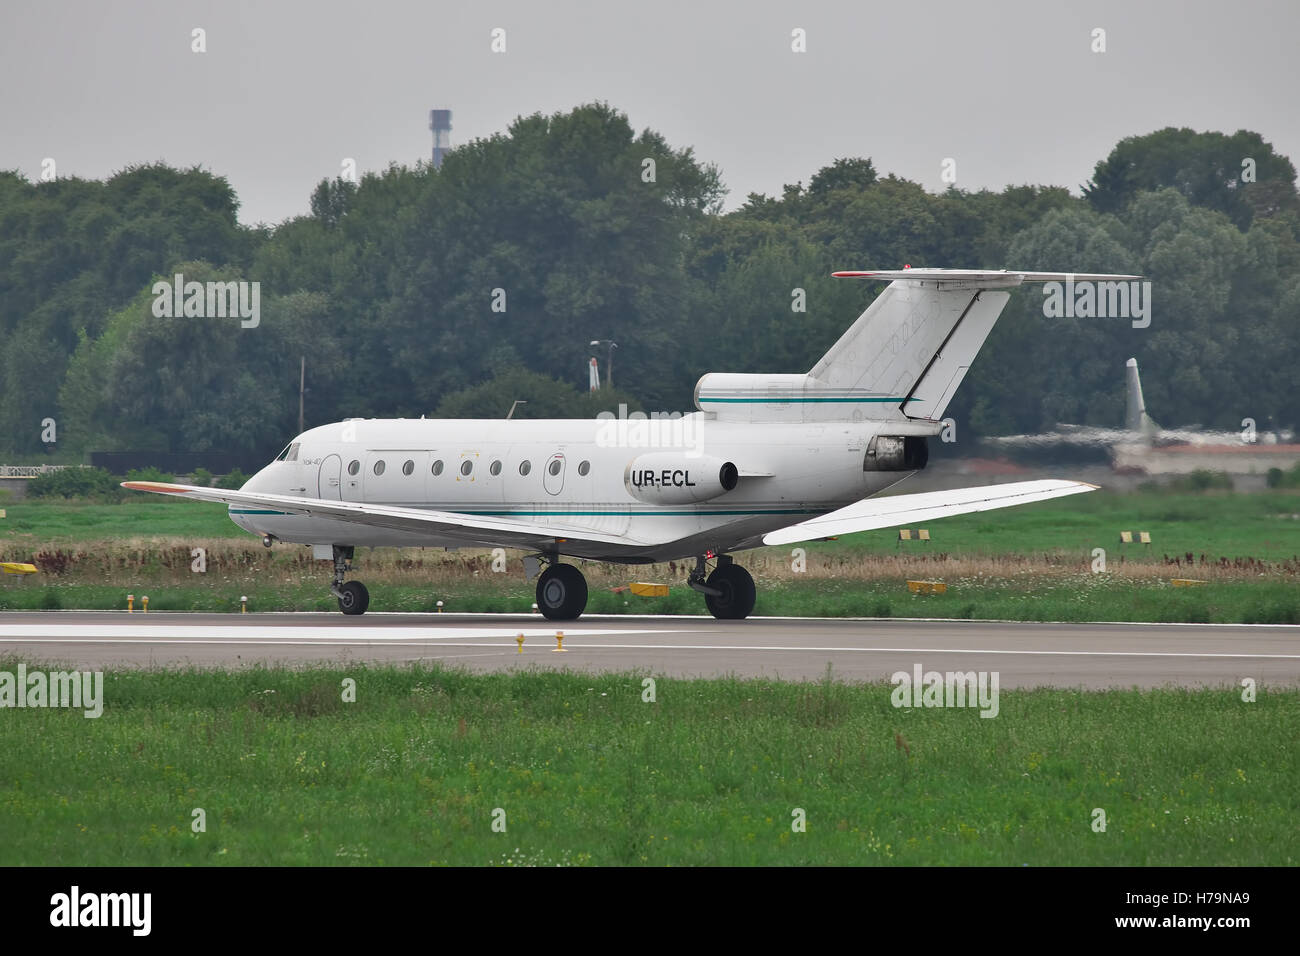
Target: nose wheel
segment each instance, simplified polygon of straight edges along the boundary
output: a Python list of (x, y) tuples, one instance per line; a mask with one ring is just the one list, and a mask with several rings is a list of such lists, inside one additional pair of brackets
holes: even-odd
[(573, 565), (552, 564), (539, 576), (536, 588), (536, 597), (538, 608), (547, 620), (575, 620), (582, 614), (588, 600), (588, 587), (585, 578), (579, 569)]
[(333, 546), (334, 573), (330, 591), (337, 599), (340, 611), (346, 615), (362, 615), (368, 609), (369, 597), (367, 588), (359, 581), (344, 582), (345, 574), (350, 570), (354, 551), (352, 546), (337, 546)]

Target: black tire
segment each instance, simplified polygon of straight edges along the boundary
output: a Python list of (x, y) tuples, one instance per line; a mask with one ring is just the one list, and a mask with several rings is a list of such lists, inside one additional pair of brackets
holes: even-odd
[(579, 569), (571, 565), (553, 564), (539, 576), (536, 588), (536, 597), (538, 608), (547, 620), (575, 620), (582, 614), (588, 599), (588, 587), (585, 578)]
[(756, 588), (751, 575), (740, 565), (730, 563), (716, 568), (707, 579), (707, 585), (722, 592), (720, 596), (705, 595), (706, 604), (711, 614), (718, 619), (744, 619), (752, 612), (756, 598)]
[(338, 599), (339, 609), (344, 615), (359, 615), (364, 614), (368, 607), (369, 601), (368, 589), (360, 581), (351, 581), (344, 584), (340, 587), (341, 595)]

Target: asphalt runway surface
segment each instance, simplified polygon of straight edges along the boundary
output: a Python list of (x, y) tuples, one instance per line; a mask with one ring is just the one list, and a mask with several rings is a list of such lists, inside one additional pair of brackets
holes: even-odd
[[(896, 671), (997, 671), (1001, 687), (1237, 687), (1247, 676), (1263, 686), (1300, 686), (1300, 627), (1253, 625), (1063, 624), (921, 620), (754, 618), (744, 621), (717, 621), (709, 617), (591, 616), (557, 626), (536, 615), (369, 614), (352, 618), (335, 613), (265, 613), (251, 614), (84, 612), (7, 612), (0, 616), (0, 656), (86, 669), (192, 666), (231, 668), (267, 664), (439, 661), (480, 672), (538, 668), (692, 677), (729, 676), (811, 680), (824, 678), (828, 663), (836, 680), (883, 681)], [(563, 652), (556, 652), (556, 630), (564, 631)], [(524, 633), (523, 654), (515, 639)]]

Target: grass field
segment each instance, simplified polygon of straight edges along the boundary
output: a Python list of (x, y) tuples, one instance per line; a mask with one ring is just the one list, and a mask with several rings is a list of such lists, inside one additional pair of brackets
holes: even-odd
[[(802, 559), (791, 549), (762, 549), (739, 556), (760, 584), (756, 614), (783, 615), (996, 618), (1027, 620), (1101, 620), (1300, 623), (1300, 493), (1281, 491), (1265, 493), (1089, 494), (987, 514), (954, 517), (931, 525), (932, 541), (900, 544), (893, 529), (805, 545)], [(30, 580), (0, 580), (0, 608), (124, 608), (126, 593), (149, 594), (152, 609), (235, 611), (243, 594), (255, 610), (330, 610), (337, 606), (328, 594), (329, 567), (300, 546), (281, 545), (269, 551), (226, 519), (225, 506), (142, 497), (119, 504), (33, 501), (14, 502), (0, 525), (0, 560), (35, 561), (44, 572)], [(359, 552), (354, 576), (368, 584), (375, 610), (433, 611), (441, 599), (448, 611), (530, 611), (533, 587), (523, 581), (520, 553), (509, 551), (506, 573), (494, 573), (487, 551), (381, 550)], [(592, 588), (591, 613), (703, 613), (703, 599), (685, 587), (686, 564), (634, 568), (584, 564)], [(668, 599), (646, 599), (616, 590), (637, 579), (672, 584)], [(905, 587), (908, 579), (939, 580), (949, 587), (943, 595), (912, 596)], [(1153, 545), (1119, 544), (1121, 530), (1151, 532)], [(190, 572), (193, 547), (206, 549), (207, 572)], [(1106, 551), (1106, 574), (1093, 573), (1096, 547)], [(1203, 587), (1174, 588), (1173, 578), (1201, 579)]]
[[(997, 718), (981, 719), (976, 710), (897, 710), (890, 705), (889, 685), (789, 684), (767, 681), (657, 679), (654, 702), (644, 702), (642, 675), (505, 674), (476, 676), (443, 669), (350, 667), (339, 669), (108, 673), (101, 719), (55, 710), (9, 710), (0, 721), (0, 865), (426, 865), (776, 864), (1295, 865), (1300, 861), (1300, 751), (1295, 746), (1300, 693), (1264, 690), (1255, 703), (1243, 703), (1237, 690), (1127, 692), (1003, 691)], [(342, 702), (342, 679), (356, 680), (356, 703)], [(191, 832), (194, 808), (206, 813), (206, 833)], [(796, 807), (806, 812), (806, 832), (791, 831)], [(1105, 832), (1092, 829), (1097, 807), (1107, 815)], [(504, 811), (505, 833), (491, 829), (496, 810)]]

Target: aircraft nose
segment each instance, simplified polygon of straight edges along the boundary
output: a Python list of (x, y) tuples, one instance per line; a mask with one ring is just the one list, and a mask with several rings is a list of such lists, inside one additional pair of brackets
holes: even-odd
[(239, 490), (253, 492), (265, 492), (269, 493), (274, 491), (272, 478), (270, 474), (272, 470), (272, 466), (267, 466), (256, 472)]

